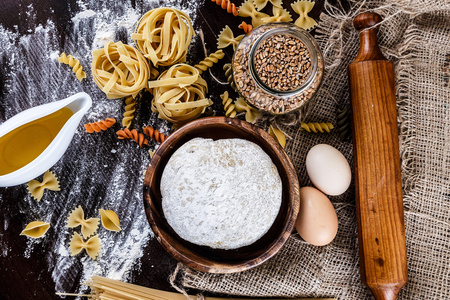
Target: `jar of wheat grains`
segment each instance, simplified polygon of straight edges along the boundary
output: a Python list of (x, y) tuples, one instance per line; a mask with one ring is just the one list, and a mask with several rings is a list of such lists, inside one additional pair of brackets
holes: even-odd
[(284, 114), (292, 112), (301, 108), (314, 96), (322, 81), (324, 66), (322, 54), (314, 38), (306, 31), (290, 23), (270, 23), (256, 28), (240, 42), (235, 51), (232, 63), (233, 69), (233, 77), (238, 91), (250, 105), (272, 114)]

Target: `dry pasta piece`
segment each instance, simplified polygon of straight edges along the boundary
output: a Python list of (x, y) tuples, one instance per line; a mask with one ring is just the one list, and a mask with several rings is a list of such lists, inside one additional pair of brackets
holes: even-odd
[(95, 132), (99, 132), (103, 130), (105, 130), (110, 127), (117, 122), (116, 121), (114, 118), (105, 118), (107, 119), (103, 120), (97, 122), (85, 124), (84, 125), (86, 132), (91, 133)]
[(119, 218), (115, 212), (111, 210), (107, 210), (99, 209), (99, 212), (101, 216), (101, 222), (104, 228), (111, 231), (117, 231), (115, 232), (121, 231), (120, 222)]
[(273, 10), (273, 16), (266, 17), (262, 18), (262, 20), (264, 23), (283, 22), (292, 22), (293, 19), (288, 11), (280, 7), (276, 7), (274, 6), (272, 12)]
[(313, 28), (317, 25), (317, 22), (312, 18), (308, 16), (308, 14), (313, 8), (315, 4), (316, 3), (311, 1), (305, 0), (300, 0), (296, 2), (291, 4), (292, 9), (298, 14), (299, 14), (299, 18), (295, 21), (295, 25), (296, 25), (306, 30), (309, 30)]
[(231, 87), (232, 88), (236, 91), (238, 91), (237, 90), (233, 77), (233, 72), (232, 68), (231, 63), (226, 63), (228, 64), (224, 64), (223, 69), (225, 71), (225, 75), (227, 78), (227, 80)]
[(132, 36), (137, 48), (152, 62), (155, 67), (172, 65), (179, 62), (184, 62), (191, 39), (195, 34), (194, 30), (191, 23), (191, 20), (187, 14), (174, 8), (163, 7), (148, 11), (139, 21)]
[(244, 112), (245, 110), (245, 117), (246, 121), (250, 123), (254, 123), (256, 120), (261, 114), (261, 112), (255, 108), (254, 108), (247, 104), (243, 98), (241, 97), (240, 97), (236, 99), (235, 106), (236, 111), (240, 112)]
[(251, 17), (252, 19), (252, 24), (255, 28), (265, 23), (262, 20), (262, 18), (269, 17), (267, 14), (257, 11), (253, 3), (253, 0), (246, 0), (239, 8), (239, 13), (238, 15), (242, 17)]
[(337, 109), (337, 114), (336, 118), (337, 130), (339, 133), (340, 138), (343, 142), (349, 139), (351, 130), (350, 121), (350, 110), (349, 108), (346, 108), (342, 109)]
[(280, 145), (284, 148), (286, 144), (286, 137), (283, 132), (276, 128), (271, 125), (269, 127), (269, 131), (268, 131), (271, 136), (275, 138), (274, 139), (278, 141)]
[(247, 24), (244, 20), (238, 27), (238, 28), (243, 29), (246, 34), (248, 34), (253, 30), (253, 26), (249, 24)]
[(221, 50), (219, 50), (215, 52), (210, 54), (210, 55), (200, 62), (194, 66), (199, 72), (199, 74), (201, 74), (209, 68), (213, 66), (213, 64), (218, 62), (218, 60), (222, 59), (224, 56), (225, 55), (223, 51)]
[(81, 226), (81, 232), (84, 237), (88, 237), (94, 234), (97, 230), (100, 219), (98, 218), (93, 218), (85, 219), (84, 216), (84, 212), (81, 206), (79, 206), (71, 212), (68, 218), (66, 227), (71, 228)]
[(115, 43), (111, 42), (106, 43), (103, 49), (93, 50), (92, 73), (94, 81), (97, 85), (106, 95), (109, 99), (113, 99), (131, 96), (135, 97), (146, 85), (149, 78), (151, 79), (157, 76), (157, 71), (150, 66), (144, 56), (136, 49), (119, 41)]
[(227, 117), (233, 118), (236, 116), (237, 112), (235, 109), (235, 105), (233, 104), (233, 100), (230, 98), (229, 97), (228, 91), (226, 91), (221, 95), (220, 96), (222, 100), (222, 103), (224, 107), (225, 115)]
[(260, 11), (266, 6), (268, 2), (271, 2), (274, 7), (282, 7), (282, 0), (253, 0), (253, 3), (257, 10)]
[(330, 133), (330, 131), (335, 127), (329, 122), (323, 122), (321, 123), (316, 122), (312, 123), (301, 123), (301, 128), (306, 131), (309, 132), (310, 132), (319, 133), (317, 132), (323, 133), (325, 132)]
[(45, 222), (39, 221), (33, 221), (28, 224), (20, 234), (21, 235), (25, 235), (34, 238), (38, 238), (43, 236), (48, 230), (50, 226), (50, 224)]
[(94, 260), (95, 260), (98, 255), (100, 251), (101, 245), (98, 235), (95, 235), (85, 241), (84, 242), (83, 238), (76, 232), (75, 231), (70, 241), (69, 248), (71, 252), (71, 256), (74, 256), (78, 254), (84, 249), (85, 249), (88, 255)]
[(36, 199), (38, 201), (40, 201), (42, 197), (45, 190), (46, 189), (48, 189), (54, 191), (60, 191), (60, 188), (58, 178), (49, 170), (44, 173), (43, 177), (43, 181), (41, 182), (34, 180), (29, 181), (27, 185), (27, 188), (32, 197)]
[(225, 48), (231, 45), (235, 51), (236, 46), (237, 46), (244, 36), (245, 35), (240, 35), (235, 38), (233, 33), (231, 29), (227, 24), (224, 29), (221, 32), (218, 37), (218, 48), (221, 49)]
[(222, 9), (226, 9), (227, 12), (232, 14), (235, 16), (239, 15), (238, 14), (238, 10), (234, 4), (229, 0), (212, 0), (212, 2), (216, 2), (217, 5), (221, 6)]
[(159, 143), (160, 143), (164, 142), (167, 137), (164, 133), (162, 133), (150, 126), (147, 126), (143, 128), (144, 133), (152, 139)]
[(132, 121), (134, 118), (135, 107), (136, 103), (136, 99), (131, 96), (130, 96), (125, 99), (125, 110), (123, 114), (122, 125), (124, 127), (129, 128), (131, 125)]
[(68, 65), (71, 67), (77, 78), (81, 83), (82, 79), (86, 78), (86, 73), (84, 72), (82, 67), (78, 59), (73, 58), (72, 54), (67, 56), (64, 52), (58, 57), (58, 62), (63, 63)]
[(162, 73), (158, 80), (149, 82), (149, 88), (151, 88), (154, 97), (152, 101), (152, 111), (158, 113), (158, 117), (172, 122), (175, 128), (180, 126), (192, 120), (197, 118), (205, 111), (208, 106), (212, 105), (212, 101), (205, 97), (207, 90), (207, 84), (205, 80), (201, 78), (199, 71), (195, 68), (186, 64), (177, 64)]
[(117, 135), (119, 139), (131, 139), (138, 143), (140, 147), (143, 147), (143, 145), (148, 145), (148, 141), (144, 136), (142, 133), (138, 133), (136, 129), (132, 129), (131, 131), (127, 128), (122, 129), (124, 130), (120, 130), (116, 132)]

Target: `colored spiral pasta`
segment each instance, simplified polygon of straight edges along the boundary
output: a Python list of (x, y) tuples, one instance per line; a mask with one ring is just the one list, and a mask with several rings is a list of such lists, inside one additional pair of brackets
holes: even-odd
[(212, 2), (216, 2), (217, 5), (221, 6), (222, 9), (226, 9), (227, 12), (232, 14), (235, 16), (237, 16), (239, 11), (237, 7), (236, 9), (235, 3), (234, 5), (230, 0), (212, 0)]
[(101, 120), (93, 123), (84, 124), (85, 130), (85, 131), (89, 133), (98, 132), (105, 130), (110, 127), (117, 122), (116, 121), (114, 118), (106, 118), (105, 120)]
[(147, 126), (143, 128), (144, 133), (152, 139), (159, 143), (160, 143), (164, 142), (167, 137), (164, 133), (162, 133), (150, 126)]
[(226, 91), (221, 95), (220, 96), (222, 100), (222, 103), (224, 107), (225, 115), (227, 117), (233, 118), (236, 116), (237, 112), (235, 109), (235, 104), (234, 106), (233, 101), (230, 97), (229, 99), (229, 95), (228, 91)]
[(246, 34), (248, 34), (253, 30), (253, 26), (251, 24), (247, 24), (244, 20), (238, 27), (238, 28), (243, 29)]
[(337, 119), (336, 123), (337, 127), (337, 131), (339, 132), (339, 136), (342, 141), (348, 140), (350, 136), (351, 129), (350, 122), (350, 111), (349, 107), (344, 109), (337, 109), (337, 114), (336, 119)]
[(143, 147), (143, 145), (148, 145), (148, 141), (144, 136), (142, 133), (138, 133), (136, 129), (131, 130), (131, 131), (127, 128), (122, 129), (124, 130), (120, 130), (116, 132), (117, 135), (119, 139), (131, 139), (138, 143), (140, 147)]
[(233, 72), (232, 68), (231, 63), (226, 63), (228, 64), (224, 64), (223, 69), (225, 71), (225, 75), (227, 78), (227, 80), (231, 87), (232, 88), (236, 91), (238, 91), (237, 90), (233, 77)]
[(225, 54), (224, 54), (223, 50), (219, 50), (215, 52), (210, 54), (210, 55), (200, 62), (194, 66), (199, 72), (199, 74), (201, 74), (209, 68), (213, 66), (213, 64), (219, 62), (217, 61), (223, 58)]
[(132, 121), (134, 118), (135, 107), (136, 103), (136, 99), (131, 96), (125, 99), (125, 110), (123, 114), (122, 125), (124, 127), (129, 128), (131, 125)]
[(313, 123), (301, 123), (301, 128), (306, 131), (309, 132), (320, 133), (318, 132), (323, 133), (325, 132), (330, 133), (331, 131), (334, 127), (330, 122), (325, 122), (317, 123), (319, 122), (315, 122)]
[(58, 57), (58, 62), (63, 63), (68, 65), (71, 67), (77, 78), (81, 83), (82, 79), (86, 78), (86, 73), (84, 72), (82, 67), (78, 59), (73, 58), (72, 54), (67, 56), (64, 52)]

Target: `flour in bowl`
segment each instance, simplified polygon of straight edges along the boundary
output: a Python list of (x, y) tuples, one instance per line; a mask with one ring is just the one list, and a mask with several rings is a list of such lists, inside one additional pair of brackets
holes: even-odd
[(275, 220), (281, 206), (282, 194), (282, 183), (276, 167), (269, 156), (256, 144), (242, 139), (222, 139), (214, 141), (211, 139), (195, 138), (182, 145), (170, 158), (162, 174), (161, 182), (162, 208), (168, 223), (181, 238), (193, 243), (219, 249), (234, 249), (252, 244), (260, 238), (268, 231)]

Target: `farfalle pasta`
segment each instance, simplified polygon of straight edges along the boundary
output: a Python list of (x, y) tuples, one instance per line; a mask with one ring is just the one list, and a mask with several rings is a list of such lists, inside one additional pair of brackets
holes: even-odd
[(21, 235), (25, 235), (34, 238), (38, 238), (43, 236), (48, 230), (50, 226), (50, 224), (45, 222), (39, 221), (33, 221), (28, 224), (20, 234)]
[(81, 206), (79, 206), (71, 212), (68, 218), (67, 224), (66, 227), (70, 228), (74, 228), (80, 226), (81, 226), (81, 232), (84, 237), (88, 237), (94, 234), (97, 230), (99, 223), (100, 219), (98, 218), (94, 218), (84, 219), (84, 212)]
[(27, 187), (28, 190), (32, 197), (38, 201), (40, 201), (43, 196), (44, 192), (46, 189), (54, 191), (59, 191), (60, 189), (58, 178), (49, 170), (44, 173), (42, 183), (37, 180), (32, 180), (28, 182)]
[(282, 8), (274, 6), (272, 12), (273, 10), (273, 16), (266, 17), (262, 18), (262, 21), (265, 23), (287, 22), (292, 22), (293, 19), (288, 11)]
[(258, 11), (260, 11), (266, 6), (268, 2), (271, 2), (274, 7), (282, 7), (282, 0), (253, 0), (253, 3), (255, 7)]
[(291, 4), (292, 9), (299, 15), (298, 19), (296, 20), (294, 24), (306, 30), (309, 30), (313, 28), (317, 25), (317, 22), (312, 18), (308, 16), (308, 14), (313, 8), (315, 4), (315, 2), (304, 0), (300, 0), (296, 2)]
[(83, 70), (83, 68), (80, 63), (78, 59), (74, 59), (72, 55), (67, 55), (63, 52), (58, 58), (58, 62), (66, 64), (73, 68), (72, 69), (72, 70), (75, 74), (77, 79), (78, 79), (81, 83), (82, 79), (86, 78), (86, 74)]
[(261, 18), (270, 17), (267, 14), (257, 11), (253, 3), (253, 0), (247, 0), (239, 7), (239, 11), (238, 15), (242, 17), (251, 17), (252, 19), (252, 24), (255, 28), (259, 26), (264, 24), (264, 23)]
[(70, 241), (69, 247), (71, 254), (71, 256), (74, 256), (78, 254), (84, 249), (85, 249), (88, 255), (94, 260), (96, 259), (100, 251), (101, 245), (98, 235), (95, 235), (85, 241), (84, 242), (83, 238), (76, 232), (75, 231)]
[(205, 80), (201, 78), (199, 71), (195, 68), (186, 64), (177, 64), (162, 73), (158, 80), (152, 81), (148, 83), (154, 97), (152, 101), (152, 111), (158, 113), (158, 117), (173, 123), (174, 127), (178, 127), (186, 123), (199, 117), (205, 110), (208, 106), (212, 105), (212, 101), (205, 97), (207, 90), (207, 84)]
[(114, 211), (110, 210), (99, 209), (99, 212), (101, 216), (101, 222), (104, 228), (111, 231), (115, 231), (117, 232), (121, 230), (119, 217), (117, 215)]
[(261, 114), (259, 110), (248, 105), (242, 97), (239, 97), (235, 102), (235, 107), (236, 111), (240, 112), (244, 112), (245, 110), (245, 120), (250, 123), (254, 123), (256, 120)]
[(172, 8), (163, 7), (148, 11), (139, 21), (132, 36), (137, 48), (152, 62), (155, 67), (162, 66), (168, 66), (180, 62), (184, 62), (188, 48), (192, 38), (195, 34), (194, 30), (191, 23), (191, 20), (187, 14), (179, 10)]
[(245, 35), (240, 35), (236, 37), (234, 37), (234, 35), (231, 29), (227, 24), (225, 27), (220, 33), (218, 37), (218, 41), (217, 45), (219, 49), (222, 49), (227, 47), (231, 45), (234, 50), (244, 36)]
[(106, 43), (102, 49), (93, 50), (93, 57), (91, 69), (94, 81), (97, 85), (106, 95), (110, 99), (114, 99), (131, 96), (135, 97), (146, 85), (148, 80), (157, 77), (158, 73), (156, 69), (152, 68), (148, 63), (144, 56), (136, 49), (119, 41), (115, 43), (111, 42)]

